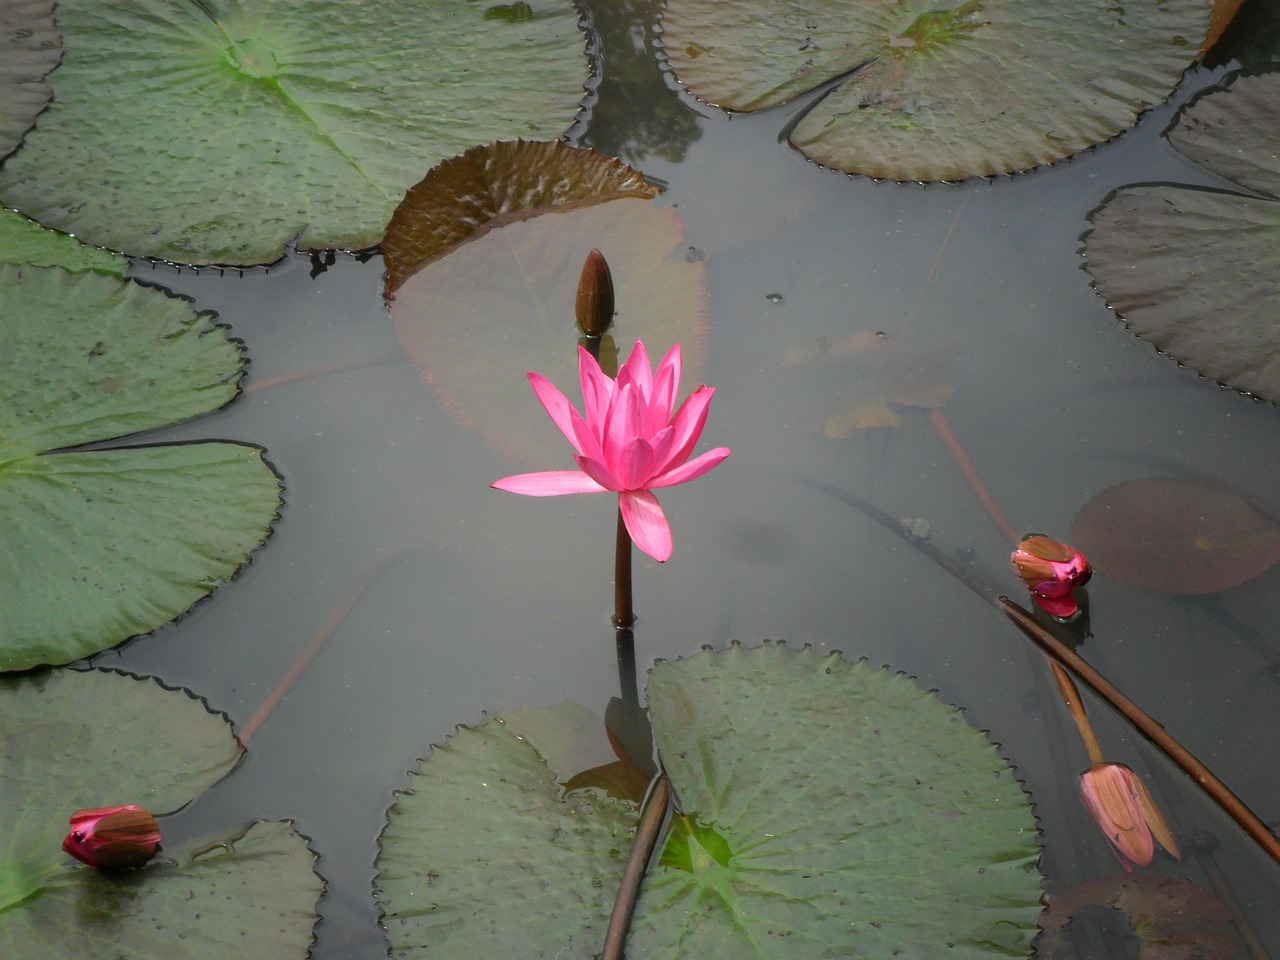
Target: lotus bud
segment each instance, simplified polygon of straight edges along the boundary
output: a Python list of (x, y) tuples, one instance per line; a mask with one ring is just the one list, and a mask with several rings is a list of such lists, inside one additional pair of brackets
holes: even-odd
[(602, 253), (594, 247), (587, 256), (580, 278), (575, 304), (575, 312), (578, 329), (587, 337), (600, 338), (613, 323), (615, 298), (610, 269)]
[(158, 824), (149, 812), (136, 804), (103, 808), (86, 809), (75, 812), (70, 819), (71, 830), (63, 842), (63, 850), (87, 865), (106, 871), (125, 870), (143, 865), (157, 855), (162, 837)]
[(1147, 866), (1154, 856), (1153, 839), (1176, 858), (1181, 856), (1168, 824), (1142, 780), (1128, 767), (1119, 763), (1106, 762), (1093, 765), (1080, 776), (1080, 787), (1082, 799), (1093, 820), (1111, 843), (1123, 867), (1131, 872), (1132, 865)]
[(1072, 547), (1040, 534), (1031, 534), (1023, 539), (1011, 555), (1011, 563), (1014, 571), (1029, 588), (1033, 602), (1055, 617), (1064, 620), (1073, 618), (1081, 609), (1071, 592), (1089, 581), (1092, 573), (1089, 563), (1083, 555)]

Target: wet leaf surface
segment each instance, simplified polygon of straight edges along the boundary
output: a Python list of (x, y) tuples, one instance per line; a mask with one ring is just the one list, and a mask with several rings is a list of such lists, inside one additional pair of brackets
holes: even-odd
[(465, 426), (474, 427), (501, 451), (525, 465), (550, 468), (567, 461), (562, 440), (531, 392), (525, 373), (532, 370), (547, 377), (570, 398), (580, 397), (574, 300), (583, 264), (593, 247), (603, 251), (613, 275), (617, 317), (602, 347), (602, 355), (618, 348), (625, 357), (636, 339), (642, 339), (652, 356), (661, 356), (677, 340), (684, 346), (685, 382), (698, 382), (703, 365), (706, 318), (705, 262), (690, 262), (680, 254), (684, 224), (676, 209), (654, 205), (654, 192), (632, 169), (594, 153), (557, 145), (546, 151), (542, 145), (494, 145), (492, 157), (473, 152), (456, 174), (469, 179), (483, 169), (483, 181), (462, 205), (440, 202), (441, 192), (434, 183), (398, 213), (386, 241), (394, 253), (391, 311), (402, 344), (435, 394)]
[(0, 320), (0, 610), (0, 670), (15, 670), (87, 656), (170, 621), (235, 573), (269, 534), (279, 503), (279, 482), (257, 447), (213, 442), (91, 450), (72, 449), (191, 419), (222, 407), (236, 395), (243, 364), (240, 347), (206, 314), (195, 314), (187, 302), (140, 285), (91, 272), (72, 274), (60, 268), (0, 266), (0, 282), (7, 308)]
[(587, 66), (577, 10), (569, 0), (532, 0), (529, 17), (490, 17), (491, 4), (442, 1), (410, 4), (388, 0), (344, 3), (339, 16), (330, 0), (216, 0), (177, 4), (163, 0), (64, 0), (57, 7), (67, 53), (53, 77), (55, 101), (0, 173), (0, 198), (43, 223), (117, 251), (189, 263), (261, 263), (276, 260), (295, 236), (301, 249), (372, 247), (406, 189), (435, 164), (467, 145), (516, 136), (555, 137), (571, 123), (582, 99)]
[(1164, 101), (1194, 57), (1209, 26), (1209, 7), (1196, 0), (1142, 0), (1120, 6), (1078, 0), (951, 3), (933, 11), (886, 0), (727, 4), (713, 0), (668, 0), (662, 21), (665, 52), (678, 78), (701, 98), (733, 110), (754, 111), (785, 103), (835, 81), (834, 88), (807, 108), (789, 134), (791, 143), (817, 162), (854, 173), (905, 181), (953, 180), (1020, 171), (1053, 162), (1121, 133), (1147, 108)]
[(1084, 505), (1073, 523), (1072, 543), (1087, 556), (1097, 572), (1134, 587), (1172, 594), (1207, 594), (1229, 589), (1256, 577), (1280, 560), (1280, 524), (1233, 491), (1192, 480), (1166, 477), (1130, 481), (1107, 488)]
[(54, 0), (7, 0), (0, 8), (0, 160), (16, 149), (40, 112), (48, 105), (53, 91), (45, 76), (57, 66), (62, 54), (62, 45), (54, 18)]
[[(1142, 185), (1118, 189), (1091, 217), (1093, 228), (1086, 239), (1087, 266), (1099, 292), (1135, 334), (1199, 373), (1233, 388), (1276, 402), (1280, 396), (1280, 280), (1280, 202), (1231, 192), (1164, 185)], [(1276, 199), (1280, 192), (1280, 73), (1236, 78), (1220, 89), (1198, 98), (1180, 114), (1168, 132), (1170, 143), (1190, 158), (1252, 190)]]
[[(961, 714), (898, 673), (778, 645), (748, 649), (736, 646), (654, 666), (648, 688), (657, 746), (680, 808), (657, 867), (645, 879), (627, 947), (628, 957), (782, 958), (824, 955), (887, 958), (903, 952), (979, 958), (1028, 955), (1041, 907), (1035, 820), (1020, 785), (986, 738), (965, 725)], [(377, 884), (395, 956), (520, 953), (524, 957), (592, 957), (598, 954), (634, 826), (634, 808), (592, 789), (562, 794), (563, 772), (548, 765), (537, 724), (524, 725), (518, 712), (459, 732), (423, 762), (392, 810), (382, 843)]]
[(285, 823), (257, 823), (210, 844), (163, 845), (160, 857), (144, 868), (110, 875), (74, 861), (60, 849), (72, 811), (118, 803), (138, 803), (160, 816), (177, 810), (229, 773), (243, 755), (227, 721), (189, 693), (115, 673), (60, 670), (0, 680), (0, 787), (6, 802), (0, 805), (0, 953), (8, 957), (161, 960), (225, 960), (226, 956), (304, 958), (308, 953), (322, 882), (312, 869), (315, 858), (304, 840)]

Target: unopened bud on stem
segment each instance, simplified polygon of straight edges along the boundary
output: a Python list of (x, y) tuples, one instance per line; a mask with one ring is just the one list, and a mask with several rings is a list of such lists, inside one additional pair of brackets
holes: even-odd
[(580, 278), (575, 304), (575, 314), (578, 327), (585, 336), (599, 338), (612, 326), (614, 311), (614, 290), (610, 270), (602, 253), (594, 247), (587, 256)]

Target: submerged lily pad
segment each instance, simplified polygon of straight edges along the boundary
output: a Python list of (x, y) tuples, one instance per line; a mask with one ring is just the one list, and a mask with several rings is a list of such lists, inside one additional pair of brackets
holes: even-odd
[(254, 263), (275, 260), (294, 236), (302, 249), (374, 246), (403, 193), (427, 168), (470, 144), (514, 136), (554, 137), (569, 125), (579, 108), (588, 71), (578, 13), (571, 0), (534, 0), (516, 5), (529, 16), (493, 16), (501, 5), (444, 0), (407, 4), (397, 0), (365, 0), (336, 8), (330, 0), (214, 0), (177, 4), (164, 0), (62, 0), (57, 9), (67, 54), (54, 76), (55, 100), (0, 173), (0, 198), (39, 221), (114, 250), (184, 262)]
[(1164, 101), (1195, 55), (1209, 26), (1209, 5), (1201, 0), (1143, 0), (1107, 5), (1088, 0), (1024, 0), (949, 2), (932, 7), (889, 0), (723, 3), (716, 0), (667, 0), (662, 22), (665, 52), (678, 78), (702, 99), (734, 110), (753, 111), (781, 104), (837, 80), (836, 87), (805, 110), (790, 133), (790, 142), (819, 163), (860, 174), (898, 180), (953, 180), (1019, 171), (1055, 161), (1115, 136), (1133, 123), (1140, 111)]
[(1220, 592), (1250, 580), (1280, 561), (1280, 525), (1274, 516), (1265, 515), (1236, 492), (1193, 480), (1167, 477), (1130, 481), (1107, 488), (1083, 506), (1072, 526), (1072, 543), (1089, 557), (1095, 570), (1128, 585), (1164, 593), (1190, 595)]
[(311, 868), (315, 858), (302, 838), (285, 823), (259, 823), (200, 853), (188, 843), (173, 851), (165, 845), (158, 860), (139, 870), (108, 875), (74, 861), (60, 850), (70, 814), (78, 809), (136, 802), (158, 815), (174, 812), (228, 773), (243, 755), (226, 719), (184, 691), (165, 689), (155, 682), (107, 672), (54, 671), (0, 681), (0, 787), (6, 802), (0, 805), (0, 953), (7, 957), (74, 958), (81, 960), (224, 960), (228, 956), (298, 958), (307, 957), (322, 883)]
[(0, 266), (6, 309), (0, 320), (0, 610), (0, 670), (16, 670), (90, 655), (171, 620), (236, 572), (269, 534), (279, 503), (279, 482), (257, 448), (241, 444), (210, 442), (94, 450), (71, 449), (190, 419), (224, 406), (236, 395), (243, 368), (240, 346), (207, 313), (195, 314), (187, 302), (140, 285), (93, 273), (73, 274), (59, 268)]
[(706, 320), (705, 264), (679, 256), (684, 221), (674, 208), (654, 206), (655, 188), (645, 185), (637, 171), (597, 153), (556, 144), (493, 144), (446, 164), (411, 192), (395, 217), (384, 242), (390, 253), (387, 290), (399, 337), (427, 384), (464, 425), (475, 427), (500, 450), (530, 466), (546, 465), (558, 435), (531, 394), (524, 372), (538, 371), (571, 397), (579, 395), (574, 300), (584, 261), (593, 247), (602, 250), (612, 271), (618, 315), (608, 337), (627, 355), (634, 340), (643, 339), (651, 355), (660, 356), (677, 340), (684, 345), (685, 382), (696, 381), (702, 369)]
[[(1133, 332), (1183, 364), (1223, 384), (1274, 402), (1280, 402), (1280, 251), (1280, 202), (1231, 192), (1166, 185), (1143, 185), (1117, 189), (1091, 217), (1093, 228), (1085, 240), (1086, 265), (1099, 292)], [(1167, 134), (1172, 144), (1188, 157), (1254, 191), (1280, 199), (1280, 73), (1236, 78), (1222, 89), (1198, 98), (1177, 117)]]
[(51, 98), (52, 89), (44, 78), (58, 63), (62, 55), (62, 46), (54, 18), (54, 0), (7, 0), (0, 8), (0, 160), (15, 149)]
[(1231, 960), (1244, 952), (1244, 943), (1234, 929), (1231, 911), (1212, 894), (1181, 878), (1134, 874), (1095, 878), (1051, 896), (1042, 919), (1044, 935), (1038, 944), (1039, 954), (1047, 960), (1066, 960), (1078, 956), (1068, 929), (1087, 920), (1116, 921), (1137, 941), (1137, 960)]
[(948, 403), (954, 392), (948, 367), (953, 346), (947, 343), (919, 346), (895, 340), (880, 332), (862, 331), (837, 344), (824, 339), (814, 348), (789, 347), (785, 352), (781, 366), (794, 369), (796, 377), (804, 376), (805, 384), (792, 392), (809, 395), (816, 388), (822, 391), (822, 410), (813, 418), (811, 429), (833, 439), (847, 439), (855, 430), (897, 426), (903, 422), (897, 407), (936, 409)]
[[(978, 958), (1028, 956), (1039, 910), (1036, 823), (1021, 787), (988, 740), (964, 724), (961, 714), (898, 673), (774, 645), (749, 650), (736, 646), (653, 667), (648, 692), (657, 745), (679, 806), (660, 859), (644, 882), (626, 951), (631, 958), (808, 958), (821, 955), (887, 958), (902, 954)], [(377, 884), (395, 957), (453, 955), (588, 958), (598, 955), (634, 824), (634, 807), (593, 790), (561, 790), (572, 771), (556, 770), (514, 717), (460, 731), (420, 766), (409, 791), (398, 798), (383, 836)]]

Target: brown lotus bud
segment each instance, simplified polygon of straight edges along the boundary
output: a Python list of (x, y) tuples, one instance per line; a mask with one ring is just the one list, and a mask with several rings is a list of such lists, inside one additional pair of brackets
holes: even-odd
[(602, 253), (594, 247), (587, 256), (580, 278), (575, 305), (576, 322), (581, 332), (588, 337), (601, 337), (612, 324), (614, 312), (614, 290), (610, 270)]
[(161, 839), (160, 827), (150, 813), (136, 805), (77, 810), (70, 818), (71, 831), (64, 840), (62, 849), (84, 863), (105, 870), (122, 870), (140, 866), (154, 857), (159, 850)]

